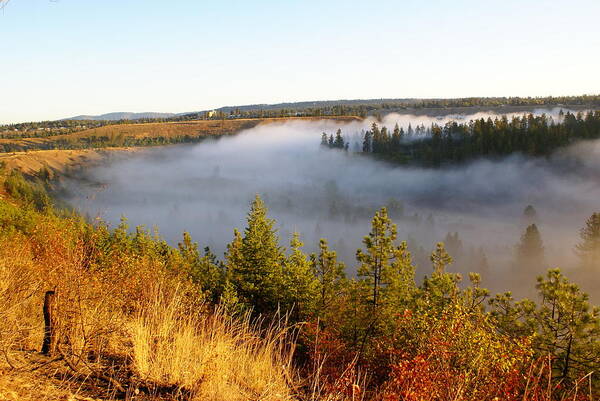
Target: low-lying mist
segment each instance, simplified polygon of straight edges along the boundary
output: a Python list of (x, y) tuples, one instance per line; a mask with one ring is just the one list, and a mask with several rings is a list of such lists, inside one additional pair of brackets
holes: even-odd
[[(527, 224), (537, 223), (546, 250), (543, 268), (560, 267), (590, 293), (599, 272), (582, 273), (573, 249), (578, 240), (579, 230), (592, 213), (600, 210), (600, 142), (580, 143), (541, 160), (516, 155), (500, 160), (477, 160), (466, 165), (429, 169), (392, 165), (359, 153), (327, 149), (319, 145), (322, 132), (333, 133), (339, 128), (350, 141), (359, 141), (361, 131), (369, 127), (373, 119), (360, 122), (344, 123), (328, 120), (263, 124), (235, 135), (190, 146), (176, 146), (149, 149), (110, 164), (87, 169), (79, 177), (66, 180), (67, 200), (82, 212), (117, 225), (122, 215), (127, 217), (130, 225), (158, 226), (162, 236), (175, 246), (185, 231), (189, 231), (196, 242), (222, 256), (235, 228), (243, 229), (249, 205), (255, 194), (260, 194), (277, 222), (282, 245), (286, 245), (293, 231), (299, 232), (308, 253), (316, 250), (319, 238), (326, 237), (353, 274), (355, 267), (355, 253), (370, 228), (370, 220), (377, 209), (385, 205), (398, 227), (399, 239), (408, 241), (420, 275), (430, 274), (428, 255), (437, 241), (443, 241), (449, 232), (458, 232), (460, 239), (447, 247), (456, 262), (449, 269), (458, 272), (479, 271), (483, 277), (483, 285), (495, 291), (513, 290), (518, 295), (530, 295), (541, 268), (515, 265), (515, 247)], [(396, 122), (403, 127), (444, 123), (458, 116), (431, 117), (390, 114), (380, 124), (392, 129)], [(558, 110), (535, 110), (536, 115), (544, 112), (558, 120)], [(527, 205), (534, 205), (536, 216), (523, 216)], [(488, 117), (489, 113), (461, 117), (461, 119)]]

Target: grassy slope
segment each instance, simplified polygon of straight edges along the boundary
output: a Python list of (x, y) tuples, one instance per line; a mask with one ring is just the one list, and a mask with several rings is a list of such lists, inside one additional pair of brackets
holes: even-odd
[[(188, 136), (196, 138), (206, 136), (234, 134), (242, 130), (252, 128), (258, 125), (291, 121), (330, 119), (342, 121), (349, 121), (358, 120), (359, 117), (309, 117), (225, 120), (201, 120), (197, 121), (111, 125), (82, 131), (65, 135), (60, 135), (44, 138), (0, 139), (0, 144), (10, 144), (47, 145), (59, 140), (67, 140), (76, 142), (82, 138), (97, 137), (104, 137), (113, 138), (121, 135), (125, 138), (168, 137), (179, 137)], [(31, 150), (24, 152), (16, 152), (0, 153), (0, 163), (4, 163), (8, 170), (18, 170), (27, 175), (31, 175), (45, 167), (52, 173), (62, 174), (68, 169), (92, 162), (99, 162), (105, 159), (115, 152), (133, 152), (135, 148), (128, 148), (110, 147), (101, 149), (43, 150)]]
[(232, 134), (244, 129), (249, 129), (261, 124), (265, 124), (290, 121), (329, 119), (344, 121), (358, 120), (359, 117), (347, 116), (339, 117), (306, 117), (251, 119), (221, 120), (204, 120), (181, 122), (131, 124), (111, 125), (81, 131), (74, 133), (42, 138), (0, 139), (0, 144), (29, 144), (33, 145), (50, 144), (58, 140), (65, 140), (76, 141), (82, 138), (97, 137), (114, 137), (122, 135), (126, 138), (169, 137), (179, 137), (187, 135), (191, 137)]
[(22, 152), (0, 153), (0, 163), (3, 163), (7, 170), (17, 170), (26, 175), (32, 175), (44, 168), (48, 168), (49, 171), (60, 174), (65, 172), (67, 169), (89, 163), (98, 162), (104, 159), (114, 152), (133, 152), (137, 149), (131, 148), (111, 148), (109, 149), (91, 149), (69, 150), (45, 150)]
[[(294, 388), (286, 330), (261, 332), (247, 320), (234, 320), (203, 307), (199, 290), (189, 279), (189, 266), (177, 251), (147, 234), (131, 236), (123, 232), (109, 232), (103, 227), (93, 227), (76, 216), (60, 216), (51, 211), (40, 212), (5, 194), (6, 199), (0, 199), (0, 400), (107, 400), (127, 398), (139, 392), (135, 400), (179, 400), (182, 392), (196, 400), (237, 401), (252, 399), (287, 401), (292, 399)], [(44, 292), (53, 289), (58, 295), (55, 312), (61, 343), (52, 357), (39, 355), (44, 323), (42, 309)], [(121, 391), (111, 382), (93, 373), (100, 372), (124, 384), (125, 390)]]

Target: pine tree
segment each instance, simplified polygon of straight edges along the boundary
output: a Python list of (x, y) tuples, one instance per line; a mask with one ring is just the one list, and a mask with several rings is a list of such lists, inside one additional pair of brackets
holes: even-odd
[(381, 297), (384, 304), (390, 313), (388, 315), (395, 313), (399, 310), (408, 306), (416, 293), (415, 274), (415, 268), (406, 241), (402, 241), (399, 246), (393, 248), (394, 255), (390, 267), (385, 272), (384, 281), (387, 285), (382, 290)]
[(342, 136), (342, 132), (341, 129), (338, 129), (336, 133), (335, 139), (333, 143), (333, 147), (339, 149), (343, 149), (345, 144)]
[(227, 245), (227, 250), (225, 253), (225, 261), (227, 279), (230, 280), (233, 278), (233, 274), (238, 271), (241, 270), (243, 262), (242, 248), (243, 244), (243, 239), (241, 234), (238, 229), (234, 229), (234, 238), (232, 242)]
[(288, 310), (293, 307), (293, 315), (296, 321), (308, 316), (315, 310), (318, 297), (318, 287), (319, 285), (314, 268), (310, 261), (302, 251), (303, 244), (300, 240), (298, 233), (294, 233), (290, 241), (291, 254), (287, 258), (285, 264), (285, 289), (284, 304)]
[[(558, 360), (554, 367), (561, 379), (571, 378), (573, 379), (594, 369), (600, 368), (600, 343), (594, 340), (600, 333), (600, 308), (590, 308), (588, 295), (580, 291), (577, 285), (571, 283), (562, 275), (558, 269), (548, 270), (546, 277), (539, 277), (537, 287), (542, 302), (535, 314), (535, 319), (538, 324), (538, 347), (544, 350), (549, 350)], [(572, 370), (577, 371), (578, 375), (571, 375)]]
[(319, 292), (317, 306), (322, 317), (326, 312), (330, 305), (341, 292), (342, 287), (345, 276), (344, 271), (345, 267), (343, 263), (337, 261), (337, 256), (335, 251), (330, 251), (326, 239), (321, 239), (319, 243), (319, 251), (318, 255), (311, 255), (311, 262), (316, 273), (318, 282), (318, 288)]
[(371, 151), (374, 153), (379, 153), (381, 150), (381, 142), (382, 144), (381, 136), (381, 132), (377, 124), (373, 122), (371, 129), (372, 136), (371, 143)]
[(540, 233), (536, 225), (531, 223), (526, 229), (521, 238), (520, 242), (517, 246), (517, 267), (522, 273), (526, 269), (540, 269), (544, 264), (544, 249)]
[(409, 123), (407, 131), (407, 136), (409, 139), (413, 137), (414, 131), (411, 124)]
[(453, 260), (451, 256), (446, 252), (444, 243), (440, 242), (436, 244), (436, 249), (432, 253), (430, 259), (433, 266), (434, 272), (440, 274), (445, 272), (446, 266), (452, 264)]
[(365, 153), (370, 153), (372, 150), (372, 141), (373, 143), (372, 135), (371, 131), (367, 131), (364, 133), (364, 137), (362, 147), (362, 152)]
[(448, 251), (448, 253), (452, 255), (455, 260), (460, 259), (463, 249), (463, 245), (462, 241), (459, 236), (458, 232), (452, 233), (448, 232), (444, 240), (444, 243)]
[(431, 277), (425, 277), (423, 284), (423, 289), (425, 293), (425, 297), (426, 301), (430, 302), (431, 307), (439, 311), (446, 305), (451, 302), (455, 301), (459, 291), (458, 286), (461, 276), (458, 274), (446, 272), (446, 267), (453, 262), (452, 257), (446, 252), (444, 244), (440, 242), (436, 244), (436, 248), (431, 254), (430, 259), (433, 269)]
[(200, 286), (212, 302), (217, 302), (222, 292), (225, 278), (222, 264), (217, 261), (216, 255), (213, 254), (208, 247), (205, 248), (203, 256), (200, 256), (197, 243), (193, 242), (189, 233), (184, 231), (182, 242), (178, 244), (179, 251), (189, 270), (191, 279)]
[(576, 246), (576, 251), (580, 258), (583, 266), (587, 268), (592, 268), (600, 266), (600, 213), (594, 213), (587, 219), (585, 227), (580, 230), (580, 235), (581, 241)]
[(597, 340), (600, 335), (600, 309), (590, 307), (588, 294), (581, 292), (577, 285), (571, 283), (556, 269), (551, 269), (543, 276), (538, 277), (537, 289), (540, 301), (539, 306), (527, 299), (515, 303), (510, 293), (498, 295), (490, 302), (494, 309), (492, 313), (498, 329), (515, 337), (533, 336), (533, 346), (538, 357), (552, 357), (553, 377), (562, 382), (568, 381), (582, 377), (592, 371), (600, 369), (600, 344)]
[(228, 248), (228, 271), (239, 295), (254, 308), (256, 313), (271, 313), (277, 310), (281, 299), (282, 289), (284, 284), (283, 269), (285, 258), (282, 250), (279, 246), (273, 219), (267, 218), (267, 209), (260, 197), (256, 195), (247, 218), (247, 226), (241, 239), (239, 233), (235, 234), (234, 241)]
[(370, 308), (365, 308), (365, 294), (369, 292), (369, 288), (366, 287), (363, 280), (350, 279), (345, 284), (342, 299), (337, 302), (334, 319), (340, 318), (341, 322), (339, 324), (341, 331), (347, 339), (350, 350), (355, 349), (365, 342), (367, 336), (372, 329), (374, 316)]
[(370, 289), (369, 303), (374, 307), (378, 307), (381, 301), (381, 294), (385, 287), (393, 283), (396, 291), (407, 284), (402, 282), (411, 280), (410, 276), (414, 274), (405, 243), (397, 247), (394, 243), (397, 237), (397, 229), (388, 216), (386, 208), (382, 208), (373, 218), (371, 223), (372, 227), (369, 235), (364, 237), (363, 242), (365, 250), (357, 250), (356, 257), (360, 264), (358, 268), (358, 276), (363, 278)]
[(326, 133), (324, 132), (323, 131), (321, 138), (321, 146), (326, 147), (328, 147), (329, 146), (328, 141), (328, 137)]
[(228, 315), (240, 315), (246, 312), (247, 305), (242, 302), (239, 298), (236, 290), (234, 284), (230, 281), (226, 279), (223, 289), (222, 293), (219, 299), (219, 304)]
[(488, 259), (483, 247), (479, 247), (475, 253), (472, 257), (473, 262), (472, 266), (475, 268), (472, 270), (479, 272), (484, 279), (488, 279), (489, 277), (490, 271)]
[(402, 133), (400, 129), (398, 124), (396, 122), (391, 138), (391, 150), (394, 151), (398, 151), (400, 148), (400, 146), (402, 138)]

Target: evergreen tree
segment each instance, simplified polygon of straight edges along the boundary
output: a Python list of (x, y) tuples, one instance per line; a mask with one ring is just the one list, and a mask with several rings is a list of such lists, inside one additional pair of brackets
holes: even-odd
[(576, 246), (576, 251), (580, 258), (583, 266), (587, 268), (592, 268), (600, 266), (600, 213), (594, 213), (587, 219), (585, 227), (580, 230), (580, 235), (581, 241)]
[[(578, 286), (569, 282), (557, 269), (549, 270), (545, 278), (539, 276), (537, 287), (542, 302), (535, 314), (535, 320), (538, 325), (538, 335), (537, 340), (539, 348), (550, 351), (558, 360), (554, 367), (559, 377), (563, 379), (569, 378), (573, 379), (594, 369), (600, 368), (600, 343), (594, 340), (600, 333), (600, 312), (598, 308), (591, 309), (588, 300), (588, 295), (580, 292)], [(572, 370), (578, 371), (577, 375), (571, 375)]]
[(205, 248), (204, 255), (200, 256), (197, 243), (193, 242), (189, 233), (184, 231), (182, 242), (178, 244), (179, 251), (190, 272), (190, 276), (194, 282), (198, 283), (204, 292), (212, 302), (217, 302), (222, 292), (225, 278), (222, 265), (208, 247)]
[(517, 246), (517, 267), (521, 273), (529, 269), (539, 270), (544, 264), (544, 249), (540, 233), (536, 225), (531, 223), (526, 229), (521, 238), (520, 242)]
[(336, 133), (335, 139), (333, 143), (333, 147), (339, 149), (343, 149), (345, 144), (342, 136), (342, 132), (341, 129), (338, 129)]
[(285, 258), (282, 250), (279, 246), (273, 219), (267, 218), (267, 209), (260, 197), (256, 195), (247, 218), (247, 226), (241, 239), (239, 233), (234, 234), (234, 241), (228, 248), (228, 268), (239, 296), (253, 307), (256, 313), (271, 313), (277, 310), (281, 300), (282, 290), (284, 282), (283, 269)]
[(452, 255), (455, 260), (460, 259), (463, 249), (463, 245), (462, 241), (459, 236), (458, 232), (452, 233), (448, 232), (445, 238), (444, 243), (448, 251), (448, 253)]
[(223, 289), (222, 293), (219, 299), (219, 304), (227, 314), (232, 315), (240, 315), (246, 312), (247, 305), (242, 302), (239, 298), (236, 290), (234, 284), (230, 281), (226, 279)]
[(446, 272), (446, 267), (453, 262), (452, 257), (446, 252), (444, 244), (440, 242), (436, 244), (436, 248), (431, 254), (430, 259), (433, 269), (431, 277), (425, 277), (422, 288), (425, 294), (426, 307), (430, 307), (434, 310), (439, 311), (448, 304), (455, 301), (459, 291), (458, 286), (461, 276), (458, 274)]
[(389, 285), (393, 284), (393, 292), (397, 298), (398, 291), (402, 291), (413, 280), (414, 272), (405, 243), (397, 247), (394, 243), (397, 237), (397, 229), (388, 216), (386, 208), (382, 208), (373, 218), (371, 223), (372, 227), (369, 235), (364, 237), (363, 242), (365, 250), (357, 250), (356, 257), (360, 264), (358, 268), (358, 276), (362, 278), (370, 289), (369, 303), (376, 308), (381, 304), (381, 294)]
[(486, 254), (483, 247), (479, 247), (475, 252), (471, 259), (473, 260), (472, 268), (473, 267), (472, 271), (478, 271), (484, 279), (488, 279), (490, 273), (489, 262)]
[(527, 299), (515, 303), (510, 293), (500, 294), (490, 301), (493, 308), (492, 315), (495, 321), (495, 326), (502, 331), (516, 338), (533, 335), (533, 346), (538, 357), (552, 357), (553, 377), (562, 382), (569, 382), (600, 368), (600, 309), (590, 307), (588, 295), (580, 291), (577, 285), (571, 283), (556, 269), (551, 269), (543, 276), (538, 277), (537, 289), (540, 302), (539, 306)]
[(344, 271), (345, 267), (343, 263), (337, 261), (337, 256), (335, 251), (330, 251), (326, 239), (321, 239), (319, 243), (319, 251), (318, 255), (311, 255), (311, 261), (313, 268), (317, 275), (319, 295), (318, 296), (317, 307), (322, 317), (326, 313), (331, 304), (340, 293), (343, 285), (343, 281), (345, 277)]
[(364, 137), (362, 147), (362, 152), (365, 153), (370, 153), (372, 150), (372, 142), (373, 140), (371, 131), (367, 131), (364, 133)]
[(300, 240), (298, 233), (294, 233), (290, 241), (291, 254), (286, 258), (285, 267), (285, 305), (288, 310), (293, 307), (295, 320), (299, 320), (308, 316), (315, 310), (318, 297), (319, 284), (313, 266), (308, 258), (302, 251), (303, 244)]
[(412, 301), (416, 293), (415, 274), (415, 268), (406, 241), (402, 241), (399, 246), (393, 248), (393, 258), (390, 267), (385, 270), (384, 282), (387, 284), (382, 290), (381, 295), (384, 305), (387, 309), (386, 316), (391, 316), (403, 308), (406, 308)]
[(402, 133), (400, 129), (398, 124), (396, 122), (391, 138), (391, 150), (394, 151), (398, 151), (400, 148), (400, 146), (402, 138)]
[(321, 146), (327, 147), (329, 146), (328, 141), (327, 133), (323, 132), (321, 138)]
[(430, 259), (434, 269), (434, 273), (441, 273), (445, 272), (446, 266), (452, 264), (453, 260), (451, 256), (446, 252), (444, 243), (440, 242), (436, 244), (436, 249), (432, 253)]

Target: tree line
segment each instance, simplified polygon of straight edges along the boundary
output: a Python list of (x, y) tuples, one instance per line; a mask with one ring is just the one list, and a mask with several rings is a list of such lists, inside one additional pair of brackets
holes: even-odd
[[(203, 136), (182, 135), (174, 136), (163, 136), (143, 137), (139, 138), (127, 136), (124, 133), (113, 135), (106, 135), (98, 136), (94, 135), (87, 137), (60, 139), (44, 142), (1, 143), (0, 144), (0, 152), (17, 152), (33, 150), (64, 150), (93, 149), (117, 147), (138, 147), (161, 146), (174, 144), (195, 143), (201, 142), (207, 137)], [(211, 138), (218, 138), (222, 135), (212, 135)]]
[[(373, 378), (373, 385), (382, 385), (392, 377), (398, 360), (415, 358), (427, 348), (433, 331), (453, 328), (462, 341), (453, 352), (484, 352), (488, 369), (501, 369), (502, 359), (509, 355), (515, 369), (521, 357), (534, 358), (552, 357), (550, 372), (556, 382), (570, 383), (600, 367), (600, 308), (590, 306), (588, 296), (555, 268), (537, 279), (538, 300), (515, 300), (509, 292), (493, 296), (482, 286), (480, 274), (470, 273), (466, 285), (461, 275), (450, 271), (453, 260), (444, 243), (437, 243), (430, 256), (431, 271), (420, 284), (415, 280), (415, 265), (406, 241), (399, 241), (396, 228), (385, 207), (376, 212), (371, 222), (371, 230), (363, 239), (363, 247), (356, 251), (356, 277), (349, 277), (346, 264), (340, 262), (326, 239), (320, 239), (317, 253), (306, 255), (298, 232), (291, 236), (287, 249), (280, 245), (275, 220), (269, 218), (267, 208), (258, 194), (251, 205), (244, 231), (235, 230), (222, 261), (207, 248), (201, 251), (186, 232), (178, 248), (191, 267), (191, 275), (211, 302), (222, 305), (234, 314), (249, 312), (256, 315), (271, 316), (286, 312), (292, 322), (307, 322), (301, 342), (308, 357), (328, 357), (327, 368), (332, 370), (353, 363), (360, 367), (381, 371), (381, 377)], [(543, 245), (536, 224), (530, 224), (516, 246), (516, 263), (523, 279), (528, 279), (527, 269), (534, 263), (543, 263)], [(594, 213), (581, 231), (581, 241), (576, 247), (586, 269), (600, 269), (600, 213)], [(457, 361), (444, 368), (459, 373), (471, 367)], [(459, 241), (457, 232), (446, 237), (451, 248)], [(321, 337), (321, 349), (313, 349), (317, 336)], [(476, 347), (471, 342), (484, 342), (485, 351)], [(468, 327), (473, 333), (464, 333), (455, 326)], [(488, 372), (490, 381), (496, 373)]]
[(513, 106), (561, 106), (572, 105), (576, 106), (583, 105), (600, 106), (600, 95), (581, 95), (583, 96), (537, 97), (476, 97), (449, 99), (395, 99), (336, 101), (329, 101), (290, 103), (284, 106), (274, 105), (262, 105), (219, 108), (213, 113), (206, 112), (192, 113), (176, 117), (178, 119), (196, 119), (255, 118), (303, 116), (346, 116), (350, 115), (362, 117), (395, 111), (429, 109), (439, 109), (461, 107), (490, 107)]
[(35, 122), (28, 122), (0, 125), (0, 138), (10, 139), (31, 138), (45, 138), (58, 135), (68, 134), (94, 128), (97, 128), (109, 125), (118, 125), (136, 123), (147, 123), (166, 122), (168, 119), (160, 118), (143, 118), (145, 119), (127, 120), (59, 120)]
[[(391, 161), (401, 163), (414, 163), (431, 166), (438, 166), (448, 163), (458, 163), (481, 157), (500, 157), (515, 153), (519, 153), (530, 156), (543, 156), (548, 155), (558, 148), (567, 146), (579, 140), (600, 138), (600, 111), (592, 111), (584, 113), (561, 112), (558, 123), (544, 114), (537, 116), (530, 114), (514, 117), (509, 120), (506, 116), (473, 120), (463, 123), (452, 121), (442, 126), (434, 123), (429, 127), (419, 125), (413, 128), (410, 123), (406, 131), (397, 125), (391, 131), (386, 127), (379, 127), (377, 123), (373, 123), (371, 128), (363, 133), (360, 150)], [(349, 148), (346, 142), (341, 148)]]
[(449, 99), (398, 99), (331, 101), (289, 103), (284, 106), (272, 105), (262, 105), (231, 107), (225, 107), (214, 110), (191, 113), (165, 118), (147, 118), (131, 120), (62, 120), (20, 123), (0, 125), (0, 137), (10, 139), (29, 137), (45, 137), (76, 132), (91, 128), (96, 128), (108, 125), (114, 125), (136, 123), (151, 123), (175, 121), (237, 119), (248, 118), (267, 118), (337, 116), (354, 116), (365, 117), (369, 115), (379, 115), (383, 113), (413, 109), (439, 109), (459, 107), (541, 106), (600, 106), (600, 95), (580, 95), (582, 96), (536, 97), (476, 97)]

